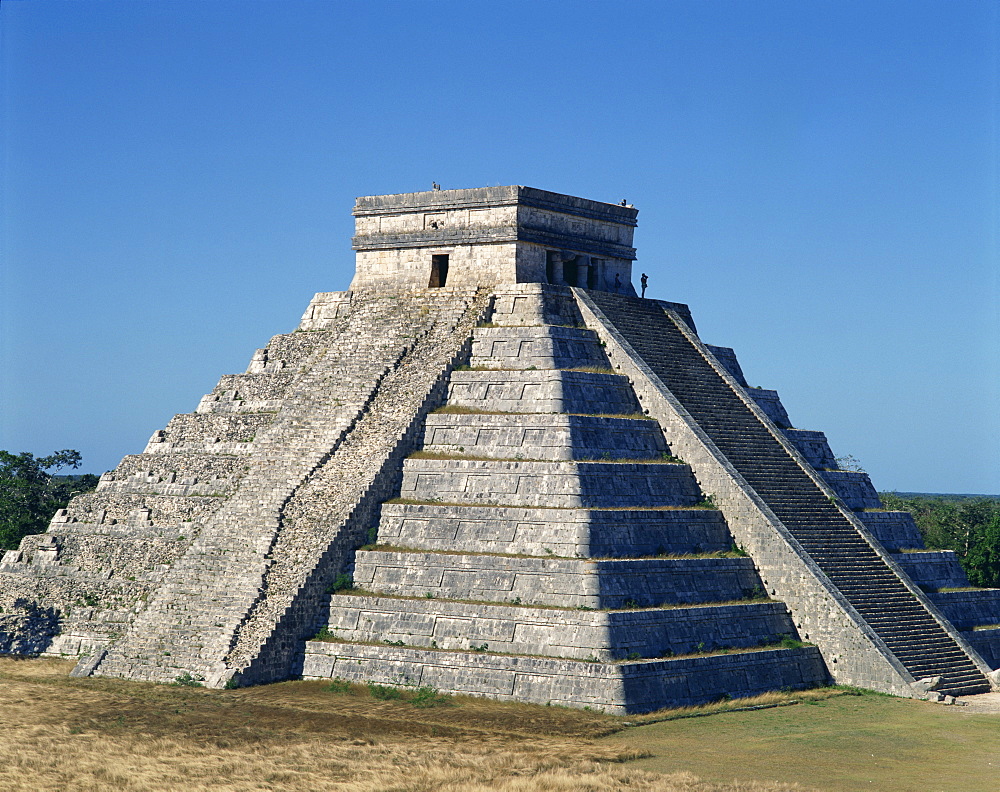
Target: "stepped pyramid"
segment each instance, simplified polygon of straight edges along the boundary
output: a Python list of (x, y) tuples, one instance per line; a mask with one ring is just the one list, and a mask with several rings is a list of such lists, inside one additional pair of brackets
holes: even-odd
[(74, 673), (166, 682), (190, 676), (212, 686), (249, 685), (297, 676), (434, 687), (444, 691), (625, 712), (839, 682), (906, 696), (967, 695), (995, 688), (1000, 660), (1000, 590), (971, 589), (952, 553), (925, 551), (909, 514), (885, 511), (865, 473), (839, 470), (822, 432), (793, 429), (776, 392), (748, 387), (732, 349), (704, 345), (686, 306), (637, 297), (630, 283), (636, 210), (522, 186), (361, 197), (355, 206), (357, 270), (349, 291), (316, 294), (295, 332), (277, 336), (255, 353), (245, 374), (224, 376), (216, 388), (103, 478), (97, 492), (76, 497), (43, 535), (28, 537), (0, 563), (0, 652), (79, 656)]

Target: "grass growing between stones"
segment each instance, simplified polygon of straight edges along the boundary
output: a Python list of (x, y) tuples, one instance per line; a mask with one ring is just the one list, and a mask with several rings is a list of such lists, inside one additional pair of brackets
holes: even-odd
[(570, 460), (548, 460), (519, 456), (509, 457), (480, 455), (456, 451), (447, 452), (419, 450), (411, 453), (406, 459), (456, 460), (465, 461), (506, 462), (537, 462), (568, 461)]
[(478, 409), (459, 405), (448, 405), (446, 404), (431, 411), (431, 414), (479, 415), (522, 415), (530, 413), (516, 413), (505, 411), (495, 411)]
[(632, 420), (655, 421), (656, 419), (643, 413), (565, 413), (565, 415), (590, 417), (622, 419), (627, 420)]

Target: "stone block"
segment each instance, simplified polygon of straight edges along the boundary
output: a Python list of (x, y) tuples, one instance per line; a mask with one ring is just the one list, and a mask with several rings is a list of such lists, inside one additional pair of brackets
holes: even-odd
[(338, 319), (342, 319), (350, 313), (351, 292), (337, 292), (317, 293), (310, 302), (300, 322), (299, 329), (306, 331), (325, 329), (331, 327)]
[(786, 428), (783, 433), (793, 444), (809, 464), (818, 470), (837, 469), (837, 463), (824, 433), (819, 431), (814, 431)]
[(412, 458), (405, 461), (400, 496), (409, 500), (518, 506), (579, 507), (625, 507), (641, 504), (645, 506), (692, 506), (700, 500), (700, 492), (687, 465), (656, 463), (498, 461), (424, 459)]
[(924, 551), (898, 553), (893, 556), (895, 561), (917, 585), (927, 590), (954, 587), (969, 587), (969, 581), (956, 556), (953, 551)]
[(1000, 626), (992, 628), (963, 632), (963, 636), (992, 669), (1000, 669)]
[(752, 651), (735, 655), (708, 655), (699, 657), (617, 663), (607, 663), (468, 652), (442, 652), (408, 648), (311, 641), (306, 646), (303, 677), (307, 679), (341, 678), (352, 682), (368, 682), (409, 687), (428, 685), (445, 692), (600, 710), (614, 714), (648, 712), (659, 708), (696, 705), (727, 695), (737, 699), (781, 688), (798, 689), (824, 684), (829, 678), (816, 648)]
[(425, 423), (424, 451), (434, 453), (463, 454), (501, 458), (519, 458), (544, 460), (655, 459), (668, 453), (659, 425), (649, 420), (576, 415), (478, 415), (438, 413), (429, 415)]
[(499, 326), (526, 326), (553, 325), (583, 327), (583, 322), (569, 288), (538, 283), (522, 283), (497, 288), (491, 322)]
[(608, 362), (592, 330), (551, 326), (477, 328), (473, 337), (471, 366), (498, 369), (554, 369), (592, 367), (610, 370)]
[(782, 635), (795, 635), (795, 629), (782, 603), (768, 602), (645, 610), (605, 611), (585, 611), (506, 605), (472, 604), (433, 599), (422, 600), (338, 595), (331, 600), (328, 628), (337, 639), (348, 642), (393, 643), (453, 650), (470, 650), (486, 645), (493, 652), (601, 660), (624, 659), (630, 656), (649, 658), (736, 647), (751, 647), (772, 642)]
[(910, 512), (878, 511), (862, 511), (855, 515), (882, 545), (891, 552), (910, 549), (924, 549), (924, 542)]
[(626, 378), (608, 373), (549, 370), (522, 371), (456, 371), (451, 374), (448, 405), (486, 411), (525, 413), (593, 413), (630, 415), (641, 412), (638, 402), (630, 389)]
[(929, 597), (942, 613), (960, 630), (969, 631), (976, 627), (1000, 625), (1000, 589), (971, 589), (962, 591), (932, 592)]
[(762, 591), (761, 582), (748, 558), (619, 559), (569, 559), (553, 557), (544, 558), (369, 550), (357, 552), (354, 570), (354, 585), (361, 589), (392, 595), (577, 607), (602, 608), (642, 607), (737, 600)]
[(849, 509), (856, 511), (881, 508), (882, 504), (868, 474), (860, 471), (820, 470), (818, 472), (826, 482), (837, 494)]
[(600, 510), (498, 507), (384, 503), (377, 535), (380, 542), (414, 548), (482, 553), (502, 553), (591, 557), (632, 556), (713, 552), (729, 549), (734, 543), (720, 511), (708, 509), (659, 509)]
[(731, 348), (716, 346), (705, 344), (706, 348), (711, 352), (716, 359), (733, 377), (737, 382), (745, 388), (749, 388), (734, 350)]
[(782, 429), (791, 428), (791, 423), (787, 413), (781, 402), (777, 391), (754, 387), (745, 388), (746, 395), (753, 400), (776, 426)]

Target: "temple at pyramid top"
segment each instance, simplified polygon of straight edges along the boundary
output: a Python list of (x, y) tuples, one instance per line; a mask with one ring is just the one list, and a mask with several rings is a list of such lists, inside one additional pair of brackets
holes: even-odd
[(352, 246), (357, 253), (356, 273), (350, 287), (352, 291), (404, 287), (479, 286), (520, 283), (550, 283), (634, 295), (630, 268), (636, 254), (632, 244), (637, 212), (632, 206), (609, 204), (523, 186), (499, 186), (469, 189), (441, 190), (357, 198), (353, 212), (357, 224)]

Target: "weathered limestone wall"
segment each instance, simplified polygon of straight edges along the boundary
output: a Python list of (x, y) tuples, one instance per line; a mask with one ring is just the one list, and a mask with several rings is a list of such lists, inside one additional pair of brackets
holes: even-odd
[(465, 652), (446, 652), (380, 645), (327, 643), (312, 641), (307, 644), (303, 676), (308, 679), (336, 678), (353, 681), (372, 681), (386, 685), (431, 686), (443, 692), (484, 696), (501, 700), (544, 702), (562, 706), (595, 708), (614, 714), (648, 711), (672, 702), (710, 701), (720, 690), (733, 697), (745, 697), (779, 689), (799, 689), (824, 684), (827, 677), (817, 648), (781, 649), (744, 654), (714, 655), (623, 664), (613, 664), (552, 658)]
[[(293, 333), (273, 337), (267, 347), (255, 354), (246, 374), (224, 376), (215, 390), (200, 401), (199, 412), (176, 417), (166, 429), (154, 433), (144, 453), (126, 456), (116, 469), (103, 475), (96, 492), (74, 497), (68, 508), (55, 515), (46, 534), (26, 537), (18, 550), (6, 553), (0, 566), (0, 651), (90, 656), (122, 635), (171, 567), (189, 548), (206, 524), (242, 484), (258, 431), (265, 435), (294, 377), (310, 368), (326, 334)], [(263, 387), (271, 402), (252, 400)], [(244, 412), (235, 417), (224, 412)]]
[(400, 496), (407, 499), (440, 499), (447, 502), (535, 507), (547, 506), (565, 508), (585, 507), (611, 508), (633, 505), (638, 498), (646, 506), (692, 506), (700, 500), (700, 493), (686, 465), (677, 464), (641, 463), (559, 462), (458, 460), (454, 461), (419, 458), (405, 460)]
[(849, 510), (858, 511), (881, 508), (882, 504), (867, 473), (859, 471), (831, 470), (819, 470), (818, 474), (838, 496)]
[(387, 503), (382, 505), (379, 532), (380, 541), (405, 547), (441, 551), (507, 553), (543, 556), (549, 554), (567, 557), (607, 557), (719, 552), (732, 549), (733, 540), (720, 512), (714, 509), (632, 509), (628, 511), (484, 506), (466, 506), (457, 513), (453, 507), (430, 504)]
[(357, 274), (351, 284), (351, 289), (394, 289), (406, 283), (413, 288), (428, 288), (431, 274), (431, 256), (446, 253), (449, 257), (448, 286), (472, 287), (517, 281), (518, 245), (512, 242), (499, 242), (490, 244), (463, 245), (459, 244), (445, 244), (429, 247), (359, 251), (357, 255)]
[(476, 335), (473, 346), (473, 353), (480, 367), (504, 369), (541, 369), (592, 368), (607, 370), (607, 361), (592, 331), (582, 329), (558, 327), (500, 327), (496, 328), (482, 328)]
[(487, 603), (468, 603), (431, 599), (422, 600), (342, 595), (334, 597), (329, 613), (328, 629), (339, 641), (397, 643), (459, 651), (478, 650), (514, 654), (611, 661), (636, 657), (662, 657), (725, 648), (758, 647), (763, 635), (776, 640), (795, 631), (783, 603), (769, 602), (698, 606), (655, 610), (583, 611), (560, 608), (527, 608)]
[[(520, 284), (499, 287), (490, 323), (475, 330), (469, 371), (454, 372), (448, 407), (426, 418), (423, 450), (404, 461), (399, 501), (383, 504), (376, 542), (356, 552), (351, 591), (332, 596), (324, 640), (307, 643), (305, 677), (337, 676), (395, 684), (424, 684), (481, 695), (518, 695), (532, 701), (555, 701), (625, 712), (746, 693), (760, 685), (799, 686), (821, 683), (828, 678), (816, 651), (774, 652), (777, 637), (796, 634), (783, 603), (761, 602), (762, 584), (749, 558), (718, 552), (732, 549), (733, 541), (719, 510), (692, 506), (703, 497), (687, 466), (673, 461), (657, 423), (637, 415), (638, 405), (625, 377), (613, 375), (595, 334), (581, 328), (582, 318), (567, 288)], [(718, 652), (718, 658), (662, 659), (682, 652)], [(722, 651), (747, 649), (734, 664)], [(583, 415), (553, 414), (570, 405)], [(616, 406), (626, 415), (604, 414)]]
[(785, 435), (793, 444), (812, 467), (820, 471), (827, 470), (834, 470), (838, 468), (838, 464), (830, 448), (824, 432), (787, 428), (783, 430)]
[(354, 570), (354, 584), (360, 588), (394, 595), (503, 602), (593, 608), (653, 607), (677, 604), (737, 600), (751, 596), (760, 585), (753, 564), (748, 558), (711, 558), (589, 559), (541, 558), (365, 550), (357, 553)]
[(315, 294), (307, 308), (300, 322), (299, 329), (303, 331), (309, 331), (328, 328), (334, 324), (336, 320), (344, 318), (350, 312), (351, 292), (346, 291), (338, 292), (323, 292)]
[(355, 548), (366, 541), (378, 520), (379, 504), (398, 492), (400, 463), (418, 441), (428, 411), (444, 402), (448, 372), (471, 354), (468, 340), (474, 327), (488, 311), (491, 299), (487, 291), (471, 292), (464, 301), (451, 300), (440, 309), (438, 326), (430, 328), (391, 375), (385, 377), (373, 402), (343, 443), (288, 500), (282, 511), (282, 531), (271, 550), (261, 593), (239, 627), (225, 664), (242, 684), (257, 684), (299, 673), (303, 641), (315, 633), (325, 619), (324, 609), (335, 575), (344, 568)]
[(945, 588), (955, 588), (968, 587), (970, 583), (954, 551), (924, 551), (900, 553), (894, 555), (896, 562), (918, 586), (927, 591)]
[(611, 374), (578, 371), (528, 370), (497, 370), (493, 371), (456, 371), (451, 375), (449, 403), (455, 406), (503, 412), (544, 413), (579, 413), (591, 411), (597, 403), (603, 411), (610, 414), (634, 414), (640, 409), (625, 379)]
[(603, 416), (570, 415), (555, 417), (547, 415), (488, 415), (436, 414), (428, 417), (423, 451), (430, 453), (464, 453), (495, 458), (545, 460), (597, 460), (624, 453), (632, 459), (657, 459), (668, 452), (657, 423), (651, 421)]
[(910, 549), (922, 549), (924, 545), (922, 538), (910, 512), (867, 511), (857, 513), (857, 518), (861, 520), (869, 531), (885, 548), (891, 552)]
[[(745, 388), (750, 387), (745, 377), (734, 350), (732, 348), (710, 345), (706, 344), (706, 348), (710, 351), (717, 360), (738, 383)], [(689, 328), (694, 326), (688, 322)]]
[(776, 391), (754, 387), (746, 389), (745, 393), (776, 426), (783, 430), (791, 428), (790, 419)]

